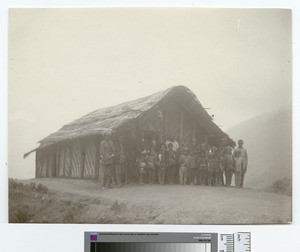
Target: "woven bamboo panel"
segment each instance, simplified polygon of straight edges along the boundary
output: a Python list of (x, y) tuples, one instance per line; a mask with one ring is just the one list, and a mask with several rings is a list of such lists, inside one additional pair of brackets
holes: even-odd
[(63, 156), (62, 153), (62, 147), (60, 146), (58, 146), (56, 150), (56, 176), (59, 177), (63, 177), (64, 175), (64, 169), (63, 171), (64, 167), (62, 157)]
[(81, 153), (80, 146), (79, 142), (74, 142), (76, 143), (73, 143), (70, 149), (71, 162), (71, 166), (70, 173), (71, 171), (70, 177), (75, 178), (80, 178), (81, 174)]
[(65, 152), (64, 154), (65, 150), (64, 147), (61, 146), (60, 151), (60, 158), (59, 162), (60, 164), (59, 173), (59, 177), (64, 177), (65, 169)]
[(65, 147), (63, 154), (64, 152), (64, 176), (66, 177), (70, 177), (71, 173), (71, 150), (70, 146), (66, 146), (66, 149)]
[(58, 177), (70, 177), (71, 171), (70, 173), (71, 167), (71, 163), (70, 150), (70, 146), (68, 145), (62, 145), (60, 151), (59, 169), (59, 172)]
[(35, 154), (37, 155), (36, 160), (36, 177), (38, 178), (42, 176), (42, 157), (41, 157), (42, 155), (40, 151), (39, 151)]
[(52, 154), (53, 153), (49, 152), (46, 158), (46, 164), (47, 168), (46, 173), (46, 177), (52, 177)]
[(95, 178), (96, 157), (96, 146), (95, 142), (91, 139), (89, 139), (86, 141), (85, 148), (85, 155), (84, 166), (83, 177), (86, 178)]

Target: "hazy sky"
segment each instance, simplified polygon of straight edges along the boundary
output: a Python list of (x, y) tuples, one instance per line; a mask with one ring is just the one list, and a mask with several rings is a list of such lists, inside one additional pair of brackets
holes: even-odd
[(261, 113), (291, 104), (291, 18), (289, 10), (229, 9), (158, 9), (111, 9), (15, 9), (10, 11), (9, 24), (9, 177), (27, 178), (34, 177), (35, 153), (23, 160), (23, 154), (37, 146), (36, 142), (59, 129), (63, 125), (96, 109), (116, 104), (151, 94), (174, 85), (185, 85), (195, 93), (204, 107), (211, 107), (210, 114), (214, 114), (216, 124), (221, 125), (223, 130)]

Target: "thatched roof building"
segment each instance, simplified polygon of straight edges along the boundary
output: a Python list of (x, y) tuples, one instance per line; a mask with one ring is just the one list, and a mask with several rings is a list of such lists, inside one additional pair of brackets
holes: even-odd
[[(201, 140), (205, 139), (212, 145), (218, 145), (221, 139), (228, 136), (214, 123), (212, 117), (208, 114), (192, 91), (183, 86), (175, 86), (148, 96), (128, 102), (94, 111), (64, 126), (56, 132), (39, 141), (40, 145), (38, 148), (24, 155), (25, 157), (32, 152), (36, 151), (36, 177), (62, 177), (85, 178), (96, 178), (101, 177), (99, 159), (99, 143), (103, 132), (108, 130), (116, 132), (125, 136), (130, 143), (134, 143), (142, 131), (146, 135), (155, 134), (160, 141), (164, 141), (169, 135), (173, 135), (179, 139), (184, 138), (187, 142), (194, 138)], [(229, 139), (230, 143), (234, 145), (233, 141)]]

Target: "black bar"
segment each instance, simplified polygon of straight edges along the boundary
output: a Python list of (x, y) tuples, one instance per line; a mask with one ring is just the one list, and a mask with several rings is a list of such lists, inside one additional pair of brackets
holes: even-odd
[(95, 244), (97, 244), (95, 242), (91, 242), (90, 245), (90, 252), (96, 252)]

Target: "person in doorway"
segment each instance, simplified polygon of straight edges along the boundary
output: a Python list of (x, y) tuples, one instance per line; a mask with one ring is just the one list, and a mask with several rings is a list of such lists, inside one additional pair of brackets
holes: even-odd
[(247, 170), (248, 162), (248, 156), (247, 151), (243, 146), (244, 143), (242, 139), (241, 138), (238, 142), (238, 146), (234, 149), (234, 155), (235, 157), (235, 152), (240, 152), (240, 156), (242, 160), (242, 167), (241, 176), (240, 187), (243, 187), (244, 181), (244, 176)]
[(126, 163), (125, 148), (123, 138), (123, 137), (121, 134), (118, 138), (115, 149), (116, 150), (115, 161), (116, 182), (119, 187), (123, 186), (122, 185), (122, 181), (125, 174), (125, 167)]
[(104, 139), (100, 144), (100, 162), (103, 169), (103, 187), (106, 188), (110, 188), (111, 181), (114, 173), (114, 165), (115, 149), (114, 145), (110, 138), (111, 138), (111, 132), (105, 132), (103, 135)]
[(173, 144), (171, 143), (168, 144), (167, 157), (167, 179), (169, 184), (174, 184), (175, 174), (176, 170), (176, 166), (177, 162), (176, 153), (173, 149)]

